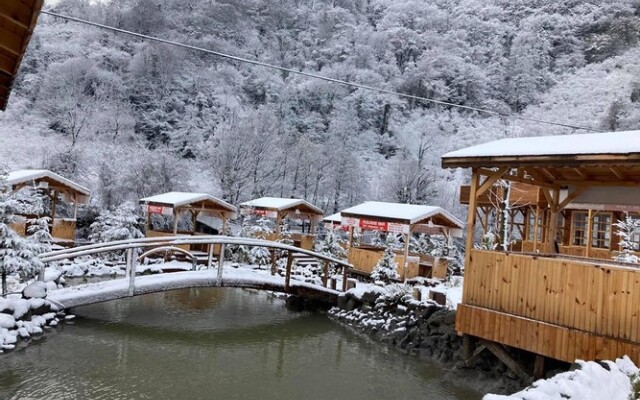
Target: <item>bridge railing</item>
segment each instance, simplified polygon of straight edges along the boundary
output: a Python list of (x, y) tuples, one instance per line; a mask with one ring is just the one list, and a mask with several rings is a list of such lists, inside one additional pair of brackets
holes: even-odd
[[(327, 288), (330, 263), (342, 268), (342, 291), (347, 291), (347, 279), (349, 272), (353, 270), (353, 266), (346, 261), (338, 259), (319, 253), (278, 242), (259, 239), (213, 235), (204, 236), (176, 236), (145, 238), (124, 240), (94, 244), (58, 250), (41, 254), (40, 257), (44, 264), (60, 260), (115, 251), (125, 251), (126, 259), (126, 276), (129, 280), (129, 294), (133, 295), (135, 287), (135, 274), (137, 259), (135, 249), (143, 248), (162, 247), (172, 248), (179, 245), (190, 244), (199, 244), (208, 245), (207, 268), (213, 268), (213, 245), (217, 244), (221, 245), (219, 258), (217, 262), (217, 281), (222, 285), (225, 245), (240, 245), (254, 247), (263, 247), (275, 250), (283, 250), (287, 252), (287, 259), (285, 277), (285, 293), (290, 287), (294, 253), (300, 253), (323, 261), (323, 271), (322, 278), (323, 286)], [(44, 271), (39, 275), (39, 279), (44, 279)], [(276, 273), (272, 269), (272, 274)]]

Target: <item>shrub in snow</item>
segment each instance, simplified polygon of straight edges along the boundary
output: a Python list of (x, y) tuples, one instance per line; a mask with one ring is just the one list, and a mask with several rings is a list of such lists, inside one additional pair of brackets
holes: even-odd
[(375, 281), (381, 281), (387, 283), (392, 279), (398, 279), (397, 268), (397, 264), (395, 261), (395, 255), (392, 247), (390, 243), (388, 243), (387, 247), (386, 247), (382, 258), (378, 262), (374, 268), (371, 274), (371, 278)]
[[(345, 248), (341, 245), (341, 241), (339, 237), (334, 230), (329, 230), (326, 234), (323, 241), (321, 242), (319, 252), (327, 256), (338, 259), (344, 259), (347, 254)], [(329, 272), (329, 275), (334, 275), (337, 273), (335, 265), (331, 264)]]
[(407, 298), (407, 296), (412, 299), (412, 287), (408, 285), (402, 284), (392, 284), (385, 286), (384, 291), (381, 297), (385, 302), (389, 303), (398, 304), (402, 304)]
[(477, 249), (488, 250), (494, 250), (498, 247), (499, 243), (497, 242), (497, 238), (495, 234), (493, 232), (489, 231), (482, 236), (480, 245), (475, 245), (476, 250)]
[(16, 221), (16, 213), (35, 215), (41, 215), (44, 211), (43, 195), (33, 190), (11, 192), (6, 182), (7, 173), (5, 169), (0, 169), (0, 272), (2, 279), (2, 293), (7, 292), (7, 275), (18, 273), (23, 281), (34, 276), (44, 267), (38, 256), (43, 253), (50, 250), (50, 238), (48, 224), (48, 219), (39, 217), (27, 220), (30, 237), (24, 238), (19, 235), (11, 228), (11, 224)]
[[(144, 236), (139, 228), (138, 216), (135, 211), (133, 204), (127, 202), (122, 204), (114, 210), (106, 210), (102, 212), (91, 226), (91, 232), (90, 239), (96, 242), (106, 242), (122, 240), (142, 238)], [(110, 253), (117, 258), (121, 257), (123, 253)]]
[(251, 264), (258, 265), (258, 267), (269, 265), (271, 262), (271, 253), (267, 248), (263, 247), (252, 247), (249, 251), (249, 260)]
[(640, 263), (640, 258), (634, 252), (639, 250), (637, 242), (632, 239), (636, 235), (640, 235), (640, 219), (634, 219), (627, 215), (624, 221), (619, 220), (614, 225), (617, 229), (616, 233), (620, 238), (620, 244), (622, 251), (614, 257), (615, 261), (630, 263)]

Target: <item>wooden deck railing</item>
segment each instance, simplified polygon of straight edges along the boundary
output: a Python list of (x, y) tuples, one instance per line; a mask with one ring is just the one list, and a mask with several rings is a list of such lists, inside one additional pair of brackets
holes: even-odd
[[(527, 255), (476, 250), (472, 250), (470, 263), (465, 270), (463, 300), (457, 322), (458, 331), (496, 341), (560, 359), (611, 357), (626, 354), (637, 358), (639, 350), (636, 345), (640, 344), (640, 269), (602, 263)], [(598, 346), (608, 348), (597, 353)], [(565, 347), (574, 349), (566, 354)]]

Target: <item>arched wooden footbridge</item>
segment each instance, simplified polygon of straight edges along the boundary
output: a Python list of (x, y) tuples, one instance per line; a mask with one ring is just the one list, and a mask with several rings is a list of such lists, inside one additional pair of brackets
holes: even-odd
[[(47, 298), (62, 307), (69, 308), (151, 293), (178, 289), (204, 287), (224, 287), (247, 288), (280, 292), (336, 304), (339, 291), (327, 287), (329, 276), (329, 263), (342, 268), (342, 292), (347, 290), (347, 276), (352, 267), (348, 262), (318, 253), (277, 242), (257, 239), (222, 236), (174, 236), (126, 240), (95, 244), (54, 251), (42, 254), (41, 259), (45, 264), (65, 259), (116, 251), (126, 251), (126, 273), (124, 278), (97, 283), (88, 284), (52, 291)], [(207, 270), (169, 273), (136, 277), (137, 249), (146, 249), (161, 248), (165, 250), (179, 249), (179, 245), (208, 245)], [(263, 247), (273, 250), (285, 251), (287, 255), (286, 275), (282, 277), (274, 274), (260, 273), (249, 270), (224, 267), (224, 247), (230, 245), (240, 245), (252, 247)], [(290, 279), (294, 253), (301, 253), (317, 259), (324, 263), (322, 285), (304, 282)], [(220, 254), (214, 269), (213, 254), (213, 245), (220, 245)], [(40, 280), (45, 275), (41, 273)]]

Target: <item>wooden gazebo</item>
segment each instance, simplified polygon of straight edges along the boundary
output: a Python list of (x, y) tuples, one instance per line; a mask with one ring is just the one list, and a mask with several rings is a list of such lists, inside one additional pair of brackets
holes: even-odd
[(0, 110), (5, 110), (12, 87), (18, 73), (22, 59), (25, 53), (44, 2), (44, 0), (4, 0), (0, 2)]
[[(292, 230), (292, 237), (295, 246), (309, 250), (313, 250), (315, 238), (316, 226), (322, 219), (324, 212), (316, 206), (304, 200), (300, 199), (268, 197), (264, 197), (257, 199), (248, 201), (240, 204), (241, 215), (247, 215), (262, 216), (274, 220), (275, 231), (271, 239), (276, 240), (280, 237), (280, 232), (282, 223), (285, 219), (300, 220), (303, 222), (300, 232), (296, 232), (295, 227)], [(308, 222), (308, 228), (306, 228)]]
[[(217, 217), (222, 221), (221, 229), (217, 233), (222, 234), (226, 229), (228, 220), (236, 217), (236, 207), (224, 201), (206, 193), (177, 192), (169, 192), (140, 199), (140, 204), (144, 205), (146, 218), (146, 235), (150, 237), (183, 234), (197, 234), (197, 223), (199, 215), (205, 215)], [(171, 230), (163, 229), (153, 229), (151, 222), (151, 215), (158, 214), (171, 217), (172, 226)], [(191, 221), (191, 231), (179, 231), (179, 217), (183, 214), (188, 214)]]
[[(618, 211), (638, 209), (640, 189), (640, 131), (504, 139), (452, 152), (443, 156), (442, 165), (446, 168), (470, 168), (472, 172), (468, 195), (469, 210), (467, 224), (466, 263), (462, 305), (458, 307), (456, 328), (465, 338), (465, 346), (470, 356), (472, 338), (483, 340), (487, 348), (504, 358), (496, 343), (537, 353), (534, 375), (541, 375), (545, 357), (570, 362), (576, 360), (614, 359), (626, 354), (636, 363), (640, 363), (640, 313), (636, 312), (640, 299), (640, 270), (636, 265), (622, 264), (595, 252), (596, 245), (608, 246), (606, 252), (612, 251), (613, 234), (608, 227)], [(535, 209), (533, 227), (538, 237), (535, 252), (523, 244), (520, 252), (511, 252), (506, 249), (485, 250), (474, 248), (474, 233), (479, 209), (497, 185), (502, 188), (523, 183), (533, 188), (532, 204)], [(566, 229), (579, 226), (566, 242), (562, 234)], [(579, 253), (571, 249), (577, 244), (585, 250)], [(582, 216), (576, 217), (575, 209), (580, 209)]]
[[(47, 170), (24, 169), (8, 172), (7, 183), (12, 191), (17, 191), (25, 187), (31, 187), (44, 193), (50, 200), (49, 214), (50, 220), (50, 231), (55, 243), (63, 245), (70, 245), (74, 243), (75, 237), (78, 205), (89, 203), (90, 190), (51, 171)], [(27, 219), (34, 216), (25, 215), (12, 226), (20, 235), (27, 236)], [(72, 205), (72, 210), (63, 215), (59, 206), (60, 201)]]
[(445, 279), (447, 272), (447, 264), (445, 260), (436, 259), (428, 254), (409, 254), (409, 243), (412, 235), (418, 233), (424, 233), (444, 236), (448, 243), (452, 237), (461, 237), (463, 223), (454, 216), (440, 207), (371, 201), (340, 211), (341, 225), (349, 227), (350, 234), (348, 260), (357, 269), (364, 272), (370, 273), (383, 254), (383, 249), (365, 245), (361, 243), (354, 247), (354, 230), (358, 229), (362, 231), (370, 230), (403, 235), (404, 245), (404, 251), (396, 256), (399, 274), (403, 280), (419, 276), (431, 276)]

